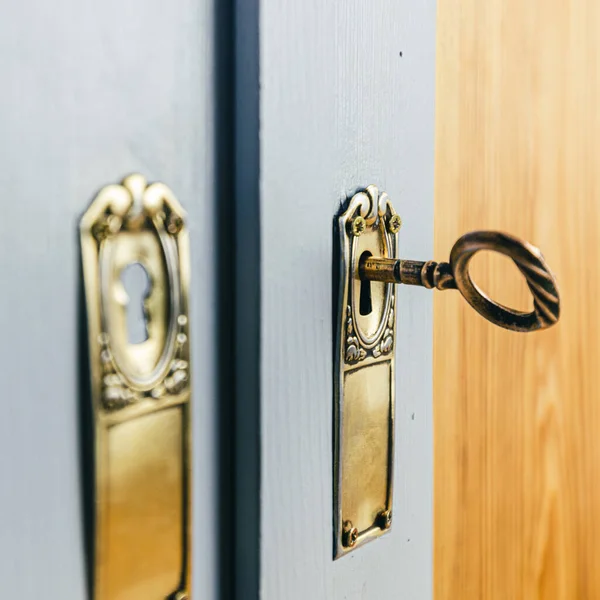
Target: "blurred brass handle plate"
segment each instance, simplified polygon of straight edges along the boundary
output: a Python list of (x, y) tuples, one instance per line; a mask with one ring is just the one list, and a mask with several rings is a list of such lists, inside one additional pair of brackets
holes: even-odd
[[(191, 555), (190, 482), (190, 395), (188, 294), (190, 265), (188, 236), (183, 209), (168, 187), (161, 183), (148, 184), (143, 176), (136, 174), (128, 177), (119, 185), (109, 185), (101, 190), (81, 220), (80, 229), (88, 330), (92, 403), (94, 426), (95, 530), (92, 585), (94, 600), (161, 598), (167, 600), (189, 600)], [(149, 280), (149, 288), (143, 299), (143, 310), (147, 323), (147, 338), (139, 343), (130, 342), (127, 325), (128, 297), (121, 278), (125, 269), (134, 264), (143, 267)]]
[[(533, 245), (505, 233), (484, 231), (469, 232), (454, 243), (448, 264), (397, 259), (397, 236), (402, 223), (385, 192), (380, 193), (376, 186), (371, 186), (353, 196), (338, 220), (340, 241), (340, 278), (336, 348), (334, 431), (334, 558), (338, 558), (389, 531), (392, 523), (395, 391), (394, 387), (396, 324), (396, 296), (393, 284), (400, 283), (444, 290), (457, 289), (474, 309), (495, 325), (518, 332), (529, 332), (550, 327), (559, 320), (560, 302), (556, 282), (540, 251)], [(503, 306), (486, 296), (470, 278), (469, 263), (474, 254), (482, 250), (493, 250), (511, 258), (524, 276), (533, 296), (533, 311), (523, 312)]]

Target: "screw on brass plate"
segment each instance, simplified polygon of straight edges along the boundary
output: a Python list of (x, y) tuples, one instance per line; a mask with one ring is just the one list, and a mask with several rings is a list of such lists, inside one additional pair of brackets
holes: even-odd
[(99, 243), (111, 235), (117, 233), (120, 229), (122, 225), (122, 220), (118, 215), (110, 214), (104, 219), (99, 220), (92, 228), (92, 235), (96, 238)]
[(183, 225), (183, 220), (177, 215), (171, 213), (167, 226), (167, 231), (174, 235), (178, 233), (181, 229)]
[(392, 513), (389, 509), (381, 512), (377, 515), (377, 525), (383, 530), (390, 529), (392, 522)]
[(181, 591), (177, 592), (176, 592), (173, 597), (173, 600), (189, 600), (189, 596), (188, 596), (187, 592)]
[(366, 227), (366, 223), (365, 219), (361, 216), (356, 216), (350, 223), (351, 234), (357, 237), (361, 235), (365, 231)]
[(100, 242), (107, 238), (108, 231), (108, 227), (106, 222), (99, 222), (92, 227), (92, 234), (97, 241)]
[(389, 233), (396, 234), (401, 229), (402, 225), (402, 221), (401, 217), (397, 214), (393, 214), (387, 222), (387, 228)]
[(342, 538), (342, 542), (343, 546), (349, 548), (354, 547), (358, 539), (358, 530), (353, 526), (351, 521), (345, 521), (343, 527)]

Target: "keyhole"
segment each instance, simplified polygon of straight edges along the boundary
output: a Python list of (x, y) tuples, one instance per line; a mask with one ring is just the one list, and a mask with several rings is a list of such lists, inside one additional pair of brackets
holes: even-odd
[(145, 305), (145, 301), (151, 293), (151, 281), (147, 271), (143, 265), (137, 262), (126, 266), (121, 273), (121, 280), (127, 296), (127, 314), (126, 319), (128, 331), (128, 340), (130, 344), (138, 344), (148, 340), (148, 317)]
[[(360, 292), (359, 305), (359, 311), (362, 316), (369, 315), (372, 311), (371, 284), (371, 280), (361, 280)], [(369, 251), (364, 251), (360, 258), (361, 263), (372, 255)]]

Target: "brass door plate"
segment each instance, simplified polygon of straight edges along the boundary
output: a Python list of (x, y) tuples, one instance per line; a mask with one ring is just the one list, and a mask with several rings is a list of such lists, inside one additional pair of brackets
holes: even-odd
[[(88, 329), (91, 381), (95, 442), (95, 523), (93, 593), (95, 600), (189, 599), (191, 558), (190, 477), (190, 359), (188, 295), (190, 265), (188, 236), (182, 207), (168, 188), (160, 182), (148, 185), (143, 176), (136, 174), (126, 178), (121, 185), (110, 185), (101, 190), (81, 220), (80, 228)], [(139, 301), (146, 323), (146, 339), (133, 343), (128, 328), (128, 310), (133, 310), (122, 277), (129, 265), (141, 265), (148, 275), (148, 288)]]
[(395, 318), (396, 298), (393, 284), (374, 281), (361, 281), (359, 274), (359, 260), (369, 255), (390, 258), (397, 257), (397, 235), (401, 222), (385, 192), (380, 194), (376, 186), (370, 186), (364, 191), (354, 195), (339, 220), (341, 252), (338, 325), (335, 383), (334, 506), (334, 558), (339, 558), (363, 544), (384, 534), (391, 529), (394, 443), (394, 344), (396, 332)]

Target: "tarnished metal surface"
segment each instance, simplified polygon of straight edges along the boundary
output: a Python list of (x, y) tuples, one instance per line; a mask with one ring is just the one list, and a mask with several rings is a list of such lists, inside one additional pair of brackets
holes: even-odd
[[(414, 285), (443, 290), (457, 288), (470, 305), (489, 321), (501, 327), (514, 331), (527, 332), (549, 328), (560, 319), (560, 300), (556, 282), (539, 249), (527, 242), (505, 233), (490, 231), (474, 231), (464, 235), (453, 245), (449, 263), (444, 262), (397, 260), (375, 256), (365, 257), (358, 268), (361, 280)], [(498, 252), (511, 258), (524, 276), (533, 297), (533, 310), (529, 312), (517, 311), (495, 302), (479, 289), (470, 277), (469, 264), (474, 254), (482, 249)]]

